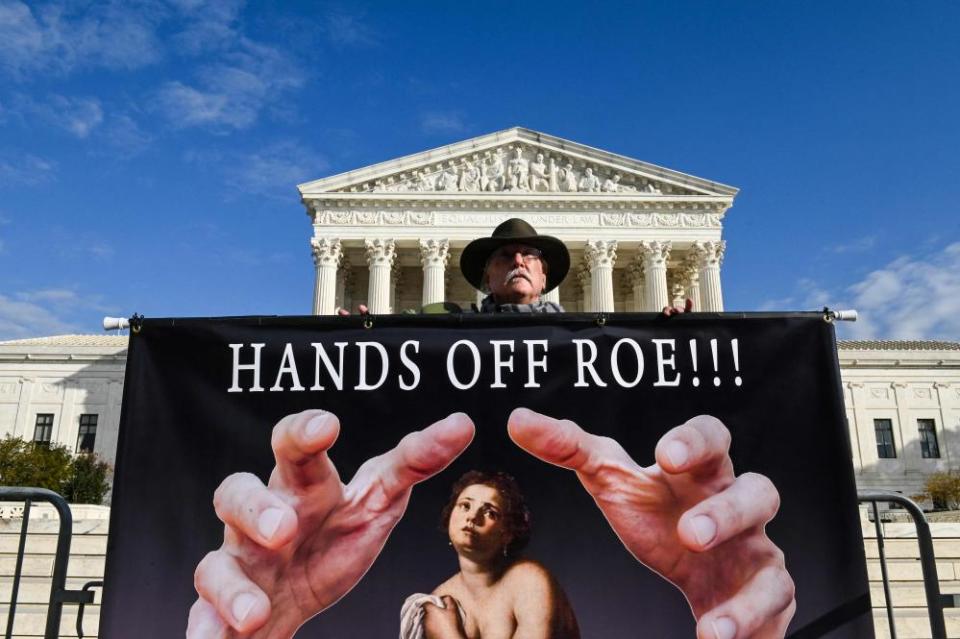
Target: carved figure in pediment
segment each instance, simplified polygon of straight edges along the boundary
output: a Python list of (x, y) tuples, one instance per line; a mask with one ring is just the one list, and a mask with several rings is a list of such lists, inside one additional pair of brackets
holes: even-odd
[(620, 174), (615, 174), (611, 177), (609, 177), (602, 183), (601, 191), (606, 192), (620, 192), (621, 190), (620, 184), (621, 178)]
[(508, 190), (529, 190), (528, 176), (529, 170), (529, 162), (522, 157), (522, 150), (520, 146), (514, 148), (514, 157), (509, 161), (508, 180), (507, 186)]
[(417, 180), (414, 190), (420, 192), (432, 191), (436, 190), (436, 179), (429, 175), (428, 170), (424, 169), (418, 173)]
[(542, 192), (550, 189), (547, 165), (544, 161), (544, 157), (542, 153), (537, 153), (534, 161), (529, 164), (529, 187), (531, 191)]
[(465, 166), (460, 176), (459, 187), (459, 191), (472, 192), (480, 191), (481, 170), (474, 162)]
[(561, 190), (567, 192), (576, 192), (578, 189), (578, 182), (577, 175), (571, 163), (567, 162), (562, 169), (559, 170), (558, 175)]
[(656, 194), (662, 194), (661, 189), (656, 186), (653, 182), (648, 182), (645, 186), (645, 191), (649, 193)]
[(442, 172), (437, 182), (436, 189), (444, 191), (458, 191), (458, 185), (459, 177), (455, 169), (453, 161), (449, 161), (447, 166)]
[(558, 176), (558, 169), (556, 161), (553, 157), (550, 157), (549, 162), (549, 169), (548, 167), (549, 178), (548, 189), (552, 192), (556, 192), (560, 190)]
[(483, 191), (499, 191), (503, 189), (504, 185), (504, 167), (503, 162), (502, 153), (499, 149), (493, 154), (488, 154), (487, 160), (484, 166), (483, 173), (481, 179), (481, 186)]
[(600, 179), (594, 175), (591, 168), (589, 167), (585, 168), (585, 173), (578, 185), (579, 191), (586, 192), (599, 192), (601, 186)]

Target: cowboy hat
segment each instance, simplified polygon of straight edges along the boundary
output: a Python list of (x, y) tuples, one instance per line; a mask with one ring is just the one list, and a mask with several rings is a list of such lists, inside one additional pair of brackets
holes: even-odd
[(522, 244), (536, 248), (541, 252), (542, 260), (546, 265), (547, 279), (545, 293), (557, 287), (569, 272), (570, 260), (568, 249), (562, 241), (552, 236), (539, 235), (531, 225), (522, 219), (513, 218), (505, 221), (495, 228), (491, 236), (473, 240), (464, 249), (460, 258), (460, 269), (469, 283), (476, 288), (482, 290), (485, 269), (488, 261), (493, 252), (502, 247), (514, 244)]

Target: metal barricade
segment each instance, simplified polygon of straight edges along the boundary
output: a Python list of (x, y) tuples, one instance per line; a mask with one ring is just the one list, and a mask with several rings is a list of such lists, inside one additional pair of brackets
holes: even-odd
[[(940, 592), (933, 544), (929, 524), (919, 506), (914, 502), (901, 494), (891, 491), (872, 489), (862, 489), (857, 491), (859, 503), (870, 503), (875, 526), (887, 615), (891, 639), (897, 639), (884, 546), (884, 539), (877, 502), (893, 502), (903, 507), (913, 519), (917, 534), (921, 566), (930, 625), (933, 639), (947, 639), (945, 620), (943, 612), (945, 598)], [(952, 606), (953, 596), (947, 595), (947, 601)]]
[(36, 501), (48, 502), (56, 509), (59, 519), (59, 526), (44, 635), (44, 639), (56, 639), (59, 635), (63, 607), (64, 603), (77, 604), (89, 604), (94, 602), (94, 593), (90, 590), (67, 590), (66, 585), (67, 568), (72, 540), (72, 514), (66, 501), (55, 492), (43, 488), (0, 487), (0, 501), (15, 501), (24, 502), (23, 522), (21, 527), (5, 635), (5, 639), (11, 639), (13, 631), (27, 539), (31, 506)]

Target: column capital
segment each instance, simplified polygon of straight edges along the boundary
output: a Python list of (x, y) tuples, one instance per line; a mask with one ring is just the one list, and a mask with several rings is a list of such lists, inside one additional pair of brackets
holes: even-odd
[(577, 268), (575, 275), (582, 290), (584, 290), (591, 284), (591, 276), (589, 267), (586, 263), (582, 263)]
[(425, 240), (421, 239), (419, 242), (421, 264), (425, 267), (430, 266), (435, 266), (446, 267), (449, 259), (449, 241), (445, 239), (431, 239)]
[(626, 268), (626, 278), (625, 278), (631, 287), (636, 285), (645, 283), (645, 268), (642, 258), (638, 257), (629, 263)]
[(390, 239), (369, 239), (364, 242), (366, 253), (366, 259), (369, 266), (382, 266), (391, 267), (396, 257), (396, 249), (394, 240)]
[(612, 268), (616, 258), (617, 242), (612, 240), (589, 240), (585, 246), (585, 257), (591, 270), (596, 268), (603, 267)]
[(314, 261), (316, 266), (329, 266), (338, 267), (343, 257), (341, 241), (337, 238), (313, 237), (310, 241)]
[(670, 241), (644, 241), (640, 243), (638, 248), (646, 266), (665, 266), (669, 256), (672, 245)]
[(726, 243), (723, 239), (718, 241), (694, 242), (691, 248), (691, 253), (697, 260), (701, 268), (709, 266), (720, 266), (723, 260), (725, 252)]

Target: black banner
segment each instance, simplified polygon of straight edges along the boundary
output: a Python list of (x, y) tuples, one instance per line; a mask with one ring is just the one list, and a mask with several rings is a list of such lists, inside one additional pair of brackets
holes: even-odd
[[(777, 315), (692, 314), (668, 318), (650, 315), (496, 315), (146, 320), (130, 340), (113, 500), (100, 636), (109, 639), (183, 637), (196, 596), (193, 574), (204, 556), (224, 545), (224, 526), (214, 509), (214, 493), (230, 474), (244, 472), (267, 482), (276, 464), (270, 436), (283, 417), (314, 408), (331, 412), (341, 427), (328, 456), (346, 485), (368, 459), (392, 451), (404, 436), (458, 413), (466, 414), (429, 431), (456, 449), (473, 422), (473, 440), (445, 469), (414, 487), (405, 512), (378, 555), (376, 535), (360, 521), (333, 527), (329, 500), (372, 503), (369, 489), (390, 492), (394, 477), (367, 485), (367, 493), (284, 496), (304, 525), (324, 532), (296, 529), (304, 546), (263, 550), (257, 542), (227, 534), (227, 551), (208, 558), (202, 588), (221, 588), (233, 565), (270, 593), (272, 616), (289, 615), (281, 606), (307, 607), (340, 588), (347, 594), (304, 625), (297, 637), (396, 637), (401, 630), (400, 608), (412, 593), (451, 594), (464, 612), (442, 618), (465, 636), (508, 637), (525, 624), (542, 624), (541, 637), (693, 637), (701, 614), (716, 637), (775, 636), (777, 624), (791, 619), (786, 635), (809, 637), (873, 637), (866, 571), (832, 327), (819, 314)], [(450, 500), (454, 483), (471, 470), (514, 477), (529, 514), (529, 545), (515, 553), (517, 507), (505, 488)], [(365, 552), (375, 561), (356, 586), (328, 583)], [(220, 503), (221, 515), (256, 516), (266, 507), (259, 496), (246, 503)], [(502, 557), (482, 554), (483, 526), (502, 531)], [(264, 601), (247, 598), (231, 611), (259, 625)], [(280, 537), (297, 525), (278, 516), (254, 521)], [(315, 413), (285, 422), (300, 445)], [(302, 463), (286, 450), (290, 465), (275, 473), (270, 488)], [(472, 571), (496, 564), (477, 589)], [(520, 445), (542, 455), (548, 447), (562, 457), (546, 463)], [(310, 425), (329, 435), (333, 424), (326, 416)], [(284, 637), (276, 630), (229, 636)], [(227, 502), (244, 493), (235, 487), (220, 494)], [(545, 610), (549, 620), (526, 618), (529, 610)], [(383, 497), (383, 508), (402, 510), (402, 503)], [(779, 495), (780, 510), (763, 529)], [(274, 569), (273, 556), (282, 557), (287, 569)], [(312, 516), (310, 500), (325, 502)], [(730, 468), (724, 448), (728, 431)], [(669, 575), (676, 586), (647, 566)], [(384, 466), (382, 459), (361, 474)]]

